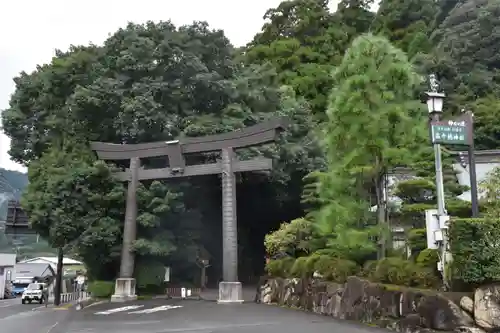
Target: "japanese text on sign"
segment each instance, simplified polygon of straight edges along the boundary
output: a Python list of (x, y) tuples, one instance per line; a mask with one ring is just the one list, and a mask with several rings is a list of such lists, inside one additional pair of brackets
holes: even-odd
[(466, 123), (465, 121), (451, 121), (450, 121), (431, 124), (431, 138), (433, 143), (446, 144), (468, 145), (468, 139)]

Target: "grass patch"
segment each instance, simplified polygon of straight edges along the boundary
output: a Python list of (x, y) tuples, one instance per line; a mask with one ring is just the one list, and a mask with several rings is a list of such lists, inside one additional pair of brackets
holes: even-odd
[(149, 300), (153, 299), (153, 295), (138, 295), (137, 298), (139, 300)]

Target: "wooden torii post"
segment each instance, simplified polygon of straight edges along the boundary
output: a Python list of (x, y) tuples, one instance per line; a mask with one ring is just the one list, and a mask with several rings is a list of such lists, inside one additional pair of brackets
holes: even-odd
[[(132, 248), (133, 243), (136, 239), (136, 232), (137, 204), (136, 193), (139, 181), (144, 180), (177, 178), (216, 174), (222, 174), (223, 268), (223, 280), (219, 285), (219, 303), (242, 302), (242, 287), (238, 279), (237, 219), (236, 204), (235, 173), (240, 172), (264, 170), (272, 170), (272, 159), (258, 158), (242, 161), (237, 160), (234, 155), (235, 149), (261, 145), (275, 141), (280, 130), (284, 129), (287, 123), (285, 118), (275, 118), (266, 122), (231, 132), (201, 137), (188, 137), (166, 142), (158, 142), (139, 144), (117, 144), (98, 142), (92, 142), (91, 146), (101, 160), (130, 160), (130, 167), (123, 172), (116, 173), (120, 180), (128, 182), (127, 197), (120, 270), (120, 277), (116, 280), (115, 293), (112, 298), (113, 302), (136, 298), (133, 275), (135, 258)], [(221, 158), (217, 163), (186, 166), (184, 155), (190, 154), (221, 151)], [(168, 157), (169, 168), (145, 169), (141, 167), (140, 158), (164, 156)]]

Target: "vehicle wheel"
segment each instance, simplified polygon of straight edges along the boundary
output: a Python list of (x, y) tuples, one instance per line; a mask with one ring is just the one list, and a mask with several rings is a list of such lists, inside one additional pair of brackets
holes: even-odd
[(43, 304), (44, 302), (44, 298), (43, 297), (39, 300), (39, 304)]
[(25, 304), (26, 303), (25, 299), (22, 299), (22, 304)]

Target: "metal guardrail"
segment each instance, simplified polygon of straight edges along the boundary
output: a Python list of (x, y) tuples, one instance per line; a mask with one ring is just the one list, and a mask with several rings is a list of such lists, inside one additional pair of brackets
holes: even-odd
[(168, 287), (170, 288), (166, 288), (166, 293), (167, 297), (172, 298), (190, 299), (195, 298), (197, 299), (201, 297), (201, 288), (195, 288), (175, 287)]
[(79, 292), (65, 293), (61, 294), (61, 303), (69, 303), (73, 301), (83, 301), (87, 300), (91, 298), (91, 294), (89, 292), (81, 291)]

